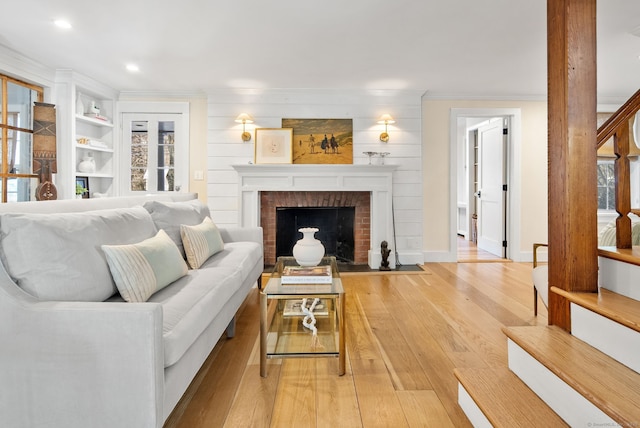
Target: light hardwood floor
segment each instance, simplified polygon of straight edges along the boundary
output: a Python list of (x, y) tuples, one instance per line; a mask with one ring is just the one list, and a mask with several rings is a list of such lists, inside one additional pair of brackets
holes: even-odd
[(470, 262), (474, 263), (485, 262), (507, 262), (508, 260), (500, 257), (478, 248), (477, 245), (461, 236), (457, 236), (457, 261), (460, 263), (466, 263)]
[(429, 263), (424, 273), (346, 274), (342, 276), (347, 295), (346, 317), (347, 371), (343, 377), (337, 376), (337, 359), (303, 359), (269, 360), (268, 378), (259, 376), (259, 311), (257, 289), (252, 291), (239, 313), (236, 337), (220, 341), (164, 427), (464, 427), (470, 424), (457, 403), (457, 383), (452, 370), (457, 367), (505, 367), (507, 363), (506, 339), (501, 330), (502, 326), (547, 324), (545, 307), (541, 304), (537, 320), (533, 315), (531, 263)]

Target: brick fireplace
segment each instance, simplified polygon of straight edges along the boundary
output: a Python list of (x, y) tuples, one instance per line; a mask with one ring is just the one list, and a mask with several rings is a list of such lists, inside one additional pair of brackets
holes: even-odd
[[(394, 238), (392, 205), (393, 195), (393, 172), (398, 166), (391, 165), (265, 165), (244, 164), (231, 166), (238, 174), (238, 226), (262, 226), (265, 246), (265, 263), (270, 264), (275, 260), (275, 236), (271, 231), (275, 226), (275, 206), (280, 203), (294, 206), (339, 204), (353, 204), (362, 216), (360, 221), (363, 225), (357, 233), (357, 262), (366, 261), (371, 268), (378, 268), (382, 259), (380, 249), (381, 241), (386, 241), (393, 252)], [(395, 258), (390, 258), (391, 268), (395, 268)], [(263, 205), (271, 207), (263, 214)], [(366, 230), (364, 223), (368, 223), (368, 234)], [(266, 214), (269, 210), (274, 214)], [(364, 237), (368, 235), (368, 241)]]
[(359, 264), (368, 264), (368, 251), (370, 247), (370, 192), (358, 191), (260, 191), (260, 224), (263, 228), (265, 265), (275, 265), (276, 255), (276, 210), (280, 208), (303, 207), (323, 208), (334, 207), (355, 207), (354, 234), (354, 263)]

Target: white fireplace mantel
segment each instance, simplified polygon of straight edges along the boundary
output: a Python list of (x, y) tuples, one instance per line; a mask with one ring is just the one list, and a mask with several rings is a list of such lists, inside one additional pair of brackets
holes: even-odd
[[(233, 165), (239, 176), (239, 208), (239, 225), (244, 227), (260, 225), (260, 201), (259, 192), (264, 191), (366, 191), (371, 193), (371, 218), (370, 237), (371, 247), (368, 252), (368, 263), (371, 268), (377, 269), (381, 263), (380, 243), (387, 240), (391, 254), (395, 253), (392, 203), (393, 173), (397, 165), (261, 165), (245, 164), (247, 165)], [(395, 269), (395, 257), (389, 257), (390, 266)]]

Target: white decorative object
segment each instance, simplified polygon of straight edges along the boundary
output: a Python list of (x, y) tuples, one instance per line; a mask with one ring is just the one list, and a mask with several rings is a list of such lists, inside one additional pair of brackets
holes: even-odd
[(81, 115), (85, 114), (84, 113), (84, 105), (82, 100), (82, 96), (80, 92), (77, 93), (76, 106), (76, 114)]
[(89, 111), (89, 113), (99, 115), (100, 113), (100, 108), (96, 103), (96, 101), (91, 101)]
[(78, 171), (84, 173), (94, 173), (96, 169), (95, 159), (94, 159), (92, 154), (90, 151), (82, 160), (78, 165)]
[(312, 339), (310, 349), (315, 350), (321, 348), (321, 347), (318, 341), (316, 322), (316, 319), (313, 312), (320, 301), (320, 298), (315, 298), (309, 308), (307, 308), (307, 298), (304, 298), (302, 301), (301, 309), (305, 316), (302, 322), (303, 326), (308, 329), (312, 331)]
[(310, 227), (308, 228), (300, 228), (299, 231), (303, 234), (303, 238), (297, 241), (293, 249), (293, 255), (297, 262), (301, 266), (317, 266), (320, 262), (325, 253), (325, 249), (321, 242), (314, 237), (314, 234), (320, 230), (317, 228)]

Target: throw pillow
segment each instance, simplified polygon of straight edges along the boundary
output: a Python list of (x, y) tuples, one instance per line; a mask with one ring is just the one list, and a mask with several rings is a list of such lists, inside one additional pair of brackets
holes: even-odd
[(180, 228), (182, 239), (188, 262), (192, 269), (197, 269), (211, 256), (224, 249), (224, 243), (217, 227), (213, 221), (207, 216), (202, 223), (196, 226), (181, 225)]
[(187, 274), (188, 269), (175, 244), (164, 231), (160, 229), (156, 236), (135, 244), (125, 245), (103, 245), (102, 248), (105, 254), (112, 276), (123, 299), (129, 302), (144, 302), (154, 293)]
[(146, 202), (143, 206), (151, 215), (155, 224), (158, 229), (164, 229), (177, 246), (184, 259), (186, 257), (181, 237), (180, 225), (198, 225), (205, 219), (203, 218), (210, 216), (209, 207), (197, 199), (181, 202), (170, 202), (150, 201)]

